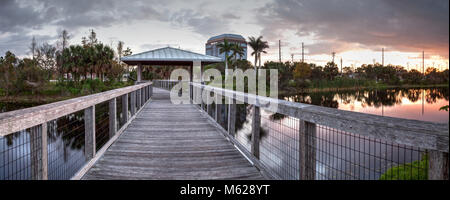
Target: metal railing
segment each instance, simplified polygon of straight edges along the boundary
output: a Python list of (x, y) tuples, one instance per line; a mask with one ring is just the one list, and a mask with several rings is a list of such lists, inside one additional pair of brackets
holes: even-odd
[(47, 179), (70, 179), (76, 176), (81, 176), (81, 172), (94, 157), (101, 151), (105, 151), (132, 120), (152, 95), (152, 82), (147, 82), (131, 86), (67, 100), (39, 106), (4, 113), (0, 113), (0, 180), (32, 179), (36, 180)]
[[(328, 180), (332, 179), (347, 180), (368, 180), (379, 179), (383, 180), (412, 179), (448, 179), (448, 157), (449, 125), (445, 124), (379, 116), (280, 100), (194, 83), (189, 83), (189, 97), (194, 103), (194, 96), (201, 94), (205, 90), (220, 101), (210, 104), (201, 101), (198, 106), (235, 145), (263, 172), (270, 177), (275, 179)], [(156, 87), (171, 90), (179, 81), (159, 80), (154, 82)], [(261, 103), (261, 101), (274, 103), (278, 105), (276, 110)], [(225, 99), (231, 103), (225, 104)]]

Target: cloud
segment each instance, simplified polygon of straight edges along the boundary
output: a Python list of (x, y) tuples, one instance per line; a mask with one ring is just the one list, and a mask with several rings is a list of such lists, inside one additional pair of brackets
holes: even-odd
[[(3, 38), (4, 37), (0, 37), (0, 56), (3, 56), (5, 52), (10, 51), (11, 51), (18, 56), (22, 56), (29, 55), (30, 53), (29, 47), (31, 43), (32, 37), (35, 37), (37, 43), (40, 45), (45, 42), (52, 41), (50, 40), (54, 40), (58, 37), (55, 35), (32, 35), (16, 34), (12, 34), (7, 37)], [(12, 51), (11, 47), (14, 47), (14, 51)]]
[(206, 4), (199, 1), (189, 3), (191, 8), (186, 8), (185, 2), (167, 0), (163, 1), (155, 0), (150, 1), (146, 0), (95, 0), (97, 1), (88, 0), (2, 0), (2, 6), (0, 6), (0, 35), (8, 35), (2, 38), (3, 42), (0, 53), (5, 53), (5, 49), (12, 50), (20, 54), (24, 54), (24, 41), (30, 41), (34, 32), (54, 32), (49, 30), (53, 29), (60, 30), (65, 29), (73, 34), (79, 33), (80, 30), (88, 28), (94, 28), (96, 29), (127, 24), (140, 23), (145, 25), (145, 21), (156, 21), (171, 24), (175, 28), (184, 27), (205, 37), (231, 30), (229, 24), (231, 20), (237, 20), (239, 17), (231, 13), (218, 13), (206, 8)]
[[(349, 48), (356, 46), (372, 49), (378, 49), (382, 46), (393, 50), (414, 52), (423, 50), (431, 51), (448, 58), (449, 38), (449, 4), (448, 0), (425, 1), (421, 0), (382, 0), (378, 1), (344, 0), (323, 1), (319, 0), (312, 1), (304, 0), (275, 0), (258, 10), (259, 21), (263, 26), (262, 34), (270, 38), (279, 38), (285, 30), (295, 30), (298, 36), (312, 36), (315, 40), (324, 41), (325, 46), (332, 48), (333, 46), (344, 45)], [(317, 47), (319, 42), (312, 51), (319, 53), (324, 52)], [(333, 47), (342, 51), (346, 48)]]
[(170, 16), (170, 21), (176, 26), (186, 26), (192, 28), (193, 31), (200, 34), (204, 36), (209, 36), (225, 32), (229, 32), (230, 28), (229, 23), (231, 18), (225, 18), (219, 15), (206, 14), (203, 12), (190, 9), (184, 9), (174, 13)]

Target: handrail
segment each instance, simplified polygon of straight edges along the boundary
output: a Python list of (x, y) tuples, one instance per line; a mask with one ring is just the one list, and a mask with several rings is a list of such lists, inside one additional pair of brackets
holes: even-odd
[[(298, 103), (240, 92), (196, 83), (192, 83), (193, 87), (201, 88), (211, 92), (218, 93), (223, 96), (237, 100), (244, 100), (245, 103), (252, 104), (264, 109), (297, 118), (299, 119), (356, 134), (364, 135), (378, 139), (394, 142), (400, 144), (447, 152), (449, 151), (449, 124), (423, 121), (400, 118), (382, 116), (364, 113), (336, 109), (308, 104)], [(278, 105), (276, 110), (272, 109), (259, 102), (266, 102), (275, 103)]]
[(3, 113), (0, 113), (0, 136), (5, 136), (15, 132), (29, 128), (58, 118), (84, 109), (102, 102), (112, 99), (148, 86), (152, 84), (151, 82), (144, 83), (135, 85), (117, 89), (111, 90), (104, 92), (66, 100), (57, 102), (34, 107), (17, 110)]
[[(381, 169), (376, 167), (384, 166), (384, 172), (388, 173), (388, 166), (404, 165), (426, 173), (428, 179), (448, 179), (449, 123), (439, 123), (382, 116), (342, 110), (307, 104), (293, 102), (272, 98), (190, 82), (189, 90), (189, 98), (193, 103), (198, 104), (201, 111), (211, 118), (230, 141), (260, 169), (276, 179), (322, 179), (318, 176), (334, 179), (332, 174), (328, 176), (320, 171), (325, 167), (338, 172), (339, 177), (351, 177), (359, 179), (361, 175), (356, 175), (347, 171), (332, 166), (337, 163), (354, 166), (366, 173), (380, 173)], [(294, 153), (290, 150), (281, 150), (285, 148), (292, 149), (292, 143), (277, 143), (275, 150), (282, 154), (290, 154), (289, 161), (280, 167), (279, 160), (273, 160), (267, 156), (270, 140), (261, 143), (262, 114), (261, 116), (260, 109), (288, 116), (287, 123), (299, 123), (293, 127), (289, 128), (295, 132), (284, 133), (273, 129), (273, 135), (265, 135), (276, 141), (281, 142), (275, 134), (282, 134), (278, 137), (292, 137), (287, 142), (296, 142), (298, 152)], [(236, 134), (236, 104), (245, 103), (253, 105), (251, 117), (251, 139), (246, 139)], [(228, 100), (225, 111), (221, 107), (222, 102), (212, 105), (204, 102), (198, 98), (205, 90), (216, 94), (215, 98)], [(155, 80), (155, 86), (170, 90), (180, 82), (175, 80)], [(265, 145), (265, 157), (261, 159), (260, 145)], [(225, 119), (218, 119), (218, 112), (226, 112)], [(251, 146), (247, 150), (239, 140), (246, 141)], [(406, 163), (414, 161), (426, 162), (416, 166)], [(370, 166), (371, 159), (379, 160), (377, 166)], [(270, 168), (267, 162), (278, 163), (277, 168)], [(342, 157), (353, 153), (358, 159)], [(408, 158), (400, 159), (400, 151), (402, 156), (408, 151)], [(396, 169), (392, 169), (388, 178), (392, 178)], [(226, 119), (226, 124), (222, 125), (217, 124), (221, 121)], [(381, 146), (388, 155), (381, 154)], [(376, 148), (379, 154), (373, 154)], [(365, 159), (369, 159), (367, 167)], [(297, 167), (291, 165), (298, 162)], [(329, 136), (330, 131), (334, 136)], [(410, 176), (414, 176), (412, 170)], [(322, 167), (316, 170), (317, 166)], [(213, 112), (215, 116), (210, 116)], [(295, 134), (290, 136), (286, 134)]]
[[(26, 154), (21, 158), (30, 159), (30, 161), (27, 165), (15, 170), (23, 172), (18, 174), (14, 171), (1, 174), (0, 179), (19, 179), (23, 176), (32, 179), (40, 179), (47, 180), (52, 173), (51, 178), (63, 178), (68, 179), (74, 176), (72, 171), (66, 171), (62, 170), (60, 174), (56, 171), (49, 171), (49, 155), (55, 153), (49, 152), (51, 149), (48, 140), (50, 133), (54, 133), (54, 130), (49, 129), (49, 122), (76, 112), (84, 110), (84, 133), (79, 135), (84, 135), (84, 152), (83, 156), (88, 163), (80, 170), (76, 167), (71, 170), (79, 170), (74, 177), (81, 177), (87, 168), (100, 157), (103, 152), (112, 144), (136, 116), (151, 99), (153, 92), (153, 82), (142, 82), (135, 85), (86, 96), (71, 99), (34, 107), (4, 113), (0, 113), (0, 140), (7, 140), (6, 136), (17, 132), (20, 134), (28, 132), (29, 136), (19, 148)], [(98, 135), (96, 132), (96, 105), (107, 101), (108, 105), (108, 119), (109, 117), (108, 140), (99, 150), (96, 148)], [(0, 152), (0, 156), (12, 155), (16, 152), (18, 147), (12, 146), (6, 146)], [(17, 159), (7, 164), (9, 166), (17, 165), (21, 160)], [(120, 107), (117, 103), (117, 98), (121, 98), (120, 103)], [(75, 156), (68, 159), (80, 159)], [(28, 173), (26, 176), (22, 173)], [(116, 109), (120, 109), (119, 113)]]

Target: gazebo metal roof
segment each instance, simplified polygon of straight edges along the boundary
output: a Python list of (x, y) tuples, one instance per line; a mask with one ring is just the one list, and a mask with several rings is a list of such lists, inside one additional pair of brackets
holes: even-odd
[(200, 61), (204, 64), (210, 64), (214, 63), (223, 62), (222, 58), (217, 57), (213, 56), (205, 55), (180, 49), (169, 47), (164, 47), (166, 48), (161, 48), (132, 55), (123, 57), (120, 60), (124, 62), (131, 65), (143, 64), (144, 65), (192, 65), (192, 61)]

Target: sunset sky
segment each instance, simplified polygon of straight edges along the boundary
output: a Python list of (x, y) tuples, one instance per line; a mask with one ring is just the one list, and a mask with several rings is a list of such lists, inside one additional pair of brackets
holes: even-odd
[[(38, 43), (48, 42), (54, 44), (58, 36), (58, 32), (65, 28), (72, 35), (71, 44), (79, 44), (82, 36), (88, 35), (89, 29), (94, 29), (102, 42), (115, 47), (120, 39), (136, 53), (166, 46), (178, 47), (200, 53), (205, 53), (205, 43), (209, 37), (224, 33), (242, 34), (245, 38), (262, 35), (269, 43), (270, 48), (267, 54), (263, 56), (263, 60), (278, 60), (278, 40), (281, 40), (282, 61), (289, 61), (293, 53), (295, 61), (301, 59), (301, 41), (305, 44), (305, 61), (321, 64), (331, 60), (331, 52), (336, 52), (336, 61), (343, 59), (344, 66), (358, 66), (364, 63), (381, 62), (381, 48), (385, 47), (385, 64), (397, 64), (421, 69), (421, 53), (425, 51), (426, 65), (444, 69), (448, 68), (449, 50), (449, 0), (443, 0), (275, 0), (234, 0), (222, 1), (200, 0), (191, 1), (159, 0), (155, 1), (135, 0), (16, 0), (0, 0), (0, 54), (4, 55), (7, 49), (20, 56), (29, 56), (29, 47), (32, 36), (36, 37)], [(248, 60), (253, 61), (250, 47)]]

